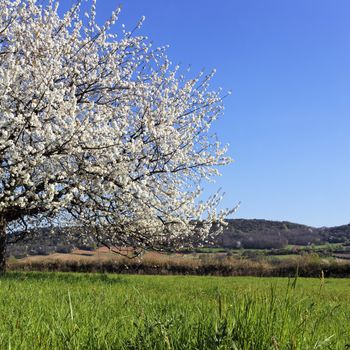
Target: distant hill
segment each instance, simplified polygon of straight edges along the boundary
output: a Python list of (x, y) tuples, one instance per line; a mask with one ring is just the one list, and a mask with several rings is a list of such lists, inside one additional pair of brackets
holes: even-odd
[[(214, 243), (215, 247), (226, 248), (263, 249), (277, 249), (286, 247), (288, 245), (298, 245), (305, 246), (314, 244), (318, 245), (330, 243), (342, 243), (346, 245), (350, 245), (350, 224), (334, 227), (327, 227), (317, 228), (285, 221), (276, 221), (252, 219), (230, 219), (222, 234), (219, 235)], [(90, 231), (87, 229), (72, 228), (38, 229), (30, 233), (29, 237), (14, 244), (9, 239), (8, 254), (18, 257), (24, 257), (28, 255), (47, 255), (54, 252), (65, 253), (69, 253), (75, 248), (91, 250), (98, 248), (92, 239), (82, 241), (81, 237), (85, 237)]]
[(221, 247), (230, 248), (261, 249), (284, 248), (287, 244), (296, 245), (309, 245), (313, 244), (317, 245), (331, 243), (345, 243), (350, 241), (350, 224), (334, 227), (327, 227), (317, 228), (285, 221), (276, 221), (253, 219), (230, 219), (222, 234), (217, 238), (216, 245)]

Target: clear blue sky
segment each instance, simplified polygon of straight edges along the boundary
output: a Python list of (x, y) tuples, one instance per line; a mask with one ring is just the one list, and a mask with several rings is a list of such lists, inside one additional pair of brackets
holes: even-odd
[[(215, 130), (223, 142), (230, 144), (230, 155), (235, 159), (234, 163), (222, 171), (223, 175), (214, 186), (207, 186), (206, 193), (222, 187), (225, 192), (224, 206), (231, 206), (242, 200), (241, 206), (235, 217), (286, 220), (317, 226), (341, 225), (350, 222), (350, 23), (350, 0), (218, 0), (214, 1), (204, 0), (119, 0), (123, 7), (120, 23), (125, 23), (130, 29), (143, 14), (147, 17), (141, 32), (150, 37), (156, 45), (170, 44), (169, 55), (174, 63), (191, 64), (194, 70), (217, 68), (215, 84), (233, 92), (225, 103), (226, 108), (225, 115), (216, 125)], [(97, 8), (99, 20), (107, 18), (110, 12), (119, 2), (99, 0)], [(62, 0), (64, 6), (73, 0)]]

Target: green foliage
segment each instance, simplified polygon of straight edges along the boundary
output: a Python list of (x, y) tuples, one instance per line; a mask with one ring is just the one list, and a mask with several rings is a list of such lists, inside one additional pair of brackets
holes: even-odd
[(244, 278), (240, 277), (232, 278), (176, 276), (122, 276), (102, 274), (26, 273), (10, 273), (0, 279), (0, 349), (183, 349), (280, 349), (345, 349), (350, 342), (348, 330), (350, 310), (349, 280), (321, 279)]

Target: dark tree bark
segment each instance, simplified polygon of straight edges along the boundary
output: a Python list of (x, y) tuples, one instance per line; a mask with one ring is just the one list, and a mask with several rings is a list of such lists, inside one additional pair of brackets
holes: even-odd
[(0, 216), (0, 274), (2, 274), (5, 272), (6, 268), (6, 221), (4, 217), (2, 216)]

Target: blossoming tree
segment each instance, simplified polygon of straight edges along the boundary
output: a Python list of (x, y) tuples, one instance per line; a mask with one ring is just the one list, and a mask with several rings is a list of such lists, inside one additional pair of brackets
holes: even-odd
[(96, 3), (92, 1), (89, 11), (83, 15), (79, 3), (62, 16), (58, 15), (58, 3), (53, 1), (41, 6), (37, 0), (1, 0), (0, 5), (0, 217), (0, 270), (4, 270), (7, 238), (16, 232), (25, 233), (27, 228), (46, 224), (51, 220), (95, 228), (95, 240), (107, 245), (131, 245), (138, 248), (173, 246), (180, 246), (194, 239), (205, 239), (212, 231), (212, 223), (221, 221), (228, 212), (215, 213), (218, 195), (205, 202), (198, 202), (200, 181), (218, 174), (217, 166), (227, 164), (230, 160), (225, 154), (226, 150), (208, 133), (212, 122), (223, 112), (221, 91), (209, 91), (211, 75), (200, 74), (188, 80), (167, 59), (164, 48), (153, 48), (147, 38), (122, 29), (119, 35), (110, 30), (120, 14), (118, 8), (101, 27), (95, 21)]

